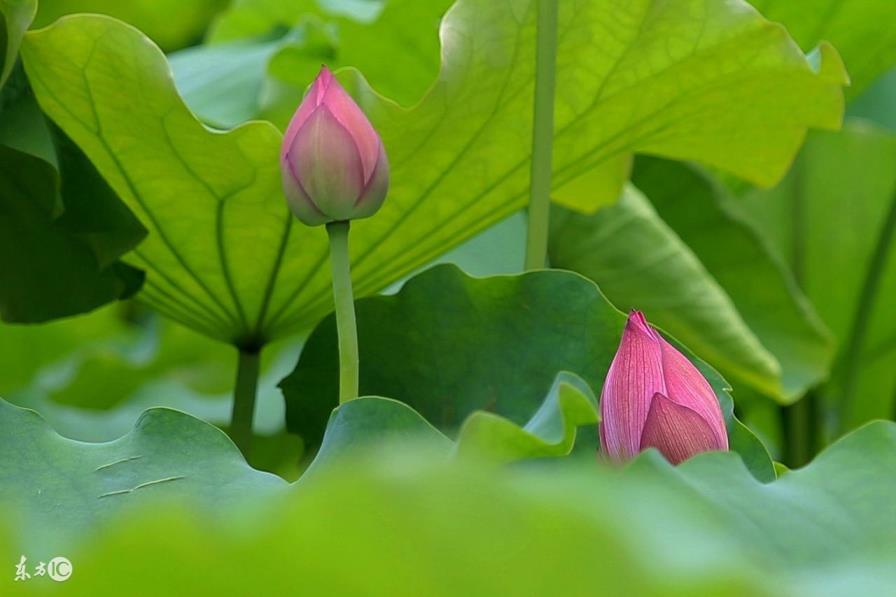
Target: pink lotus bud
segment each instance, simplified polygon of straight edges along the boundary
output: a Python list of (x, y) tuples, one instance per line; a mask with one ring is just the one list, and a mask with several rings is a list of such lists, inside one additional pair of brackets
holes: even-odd
[(292, 119), (284, 136), (280, 159), (284, 191), (292, 211), (305, 225), (314, 226), (332, 222), (368, 217), (377, 211), (385, 198), (389, 181), (389, 167), (382, 141), (365, 115), (327, 68), (323, 67)]
[(628, 319), (619, 347), (611, 365), (602, 390), (600, 436), (602, 452), (615, 461), (623, 461), (650, 447), (657, 448), (672, 464), (677, 464), (700, 452), (728, 449), (727, 432), (719, 404), (710, 385), (692, 363), (648, 324), (642, 313), (633, 310)]

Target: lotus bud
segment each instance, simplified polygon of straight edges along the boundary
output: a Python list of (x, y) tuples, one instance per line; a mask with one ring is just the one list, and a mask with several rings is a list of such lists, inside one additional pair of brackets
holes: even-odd
[(389, 180), (389, 167), (382, 141), (365, 115), (327, 68), (323, 67), (291, 120), (284, 136), (280, 159), (284, 192), (293, 213), (306, 225), (315, 226), (334, 221), (343, 221), (367, 217), (375, 213), (381, 206), (387, 191)]
[(619, 347), (608, 372), (601, 395), (600, 443), (603, 453), (613, 460), (624, 461), (651, 447), (658, 449), (671, 463), (677, 464), (700, 452), (729, 449), (726, 428), (719, 404), (710, 385), (693, 364), (649, 325), (642, 313), (634, 310), (629, 316)]

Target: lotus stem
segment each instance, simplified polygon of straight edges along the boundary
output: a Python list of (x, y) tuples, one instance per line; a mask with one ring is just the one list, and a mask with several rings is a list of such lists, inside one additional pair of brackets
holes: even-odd
[(260, 364), (260, 351), (256, 349), (240, 349), (238, 355), (237, 377), (234, 392), (230, 430), (230, 435), (234, 442), (240, 449), (244, 456), (248, 458), (253, 436), (253, 424)]
[(348, 249), (348, 235), (350, 226), (348, 221), (328, 222), (327, 227), (330, 243), (330, 256), (336, 321), (337, 325), (340, 370), (339, 381), (339, 402), (343, 403), (358, 397), (359, 379), (359, 358), (357, 332)]
[(537, 0), (537, 27), (535, 89), (530, 188), (530, 200), (528, 210), (528, 228), (525, 263), (526, 270), (545, 268), (547, 262), (547, 255), (549, 228), (553, 130), (558, 0)]

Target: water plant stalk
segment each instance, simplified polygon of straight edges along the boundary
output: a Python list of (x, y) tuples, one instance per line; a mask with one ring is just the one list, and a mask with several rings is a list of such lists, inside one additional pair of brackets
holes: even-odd
[(528, 210), (528, 226), (525, 265), (526, 271), (546, 267), (549, 229), (553, 129), (558, 0), (537, 0), (537, 13), (536, 64), (530, 189), (530, 198)]
[(348, 236), (350, 225), (348, 221), (334, 221), (326, 225), (330, 243), (330, 257), (335, 310), (338, 336), (339, 360), (339, 402), (343, 403), (358, 397), (359, 379), (359, 358), (357, 332), (348, 249)]
[(246, 349), (240, 348), (238, 354), (237, 376), (235, 385), (230, 428), (230, 435), (234, 442), (247, 458), (251, 448), (253, 424), (260, 364), (260, 351), (256, 349)]

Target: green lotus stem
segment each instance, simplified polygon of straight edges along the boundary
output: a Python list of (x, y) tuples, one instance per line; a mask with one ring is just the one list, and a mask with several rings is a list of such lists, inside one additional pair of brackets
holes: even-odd
[(234, 395), (230, 428), (230, 435), (234, 442), (240, 449), (244, 456), (248, 457), (253, 435), (252, 431), (260, 364), (260, 351), (256, 349), (240, 349), (238, 355), (238, 367)]
[(356, 322), (348, 250), (348, 236), (350, 225), (348, 221), (337, 221), (326, 224), (330, 242), (330, 256), (336, 320), (337, 326), (340, 369), (339, 402), (343, 403), (358, 397), (359, 379), (359, 357)]
[(527, 270), (544, 268), (547, 262), (547, 254), (549, 227), (552, 153), (557, 29), (557, 0), (537, 0), (537, 13), (536, 67), (530, 190), (530, 200), (528, 210), (528, 228), (525, 265)]

